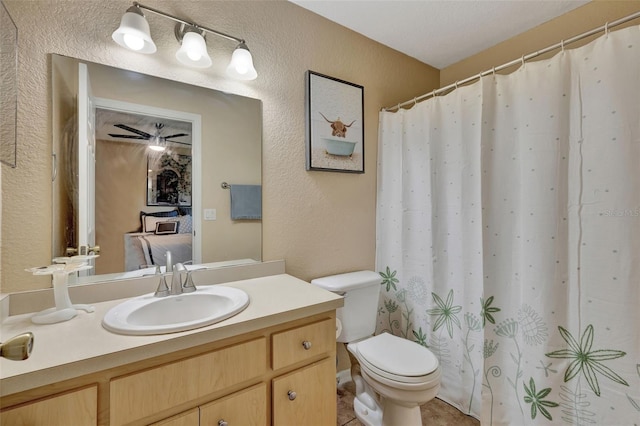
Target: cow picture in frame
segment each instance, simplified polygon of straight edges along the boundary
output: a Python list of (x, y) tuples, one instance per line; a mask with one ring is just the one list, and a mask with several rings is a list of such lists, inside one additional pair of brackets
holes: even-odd
[(306, 170), (332, 171), (355, 173), (364, 173), (364, 90), (363, 86), (308, 70), (306, 76)]

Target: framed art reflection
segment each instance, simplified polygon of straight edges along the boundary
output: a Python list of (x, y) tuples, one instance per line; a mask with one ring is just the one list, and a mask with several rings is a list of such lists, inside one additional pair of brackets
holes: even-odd
[(191, 167), (192, 157), (189, 155), (183, 155), (172, 153), (154, 154), (148, 155), (147, 190), (147, 206), (161, 206), (165, 205), (178, 206), (191, 206), (192, 190), (191, 182), (192, 176)]

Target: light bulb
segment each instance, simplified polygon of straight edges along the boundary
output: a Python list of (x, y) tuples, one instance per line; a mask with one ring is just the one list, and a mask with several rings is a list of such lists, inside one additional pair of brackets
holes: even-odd
[(187, 55), (190, 59), (194, 61), (198, 61), (201, 59), (202, 55), (198, 52), (193, 50), (189, 50), (188, 52), (187, 50)]
[(134, 5), (128, 9), (123, 16), (119, 27), (113, 32), (112, 37), (115, 42), (121, 46), (136, 52), (149, 54), (155, 52), (156, 48), (155, 44), (151, 38), (149, 26), (140, 9)]
[(126, 44), (128, 48), (132, 50), (137, 51), (141, 50), (144, 46), (144, 41), (142, 38), (132, 34), (124, 34), (123, 39), (124, 43)]
[(176, 58), (185, 65), (200, 68), (205, 68), (211, 66), (212, 62), (208, 54), (207, 49), (206, 42), (203, 36), (198, 32), (188, 31), (182, 36), (181, 46), (176, 53)]
[(227, 74), (234, 78), (242, 80), (252, 80), (257, 77), (257, 73), (253, 65), (252, 57), (245, 43), (240, 43), (233, 53), (231, 61), (227, 68)]

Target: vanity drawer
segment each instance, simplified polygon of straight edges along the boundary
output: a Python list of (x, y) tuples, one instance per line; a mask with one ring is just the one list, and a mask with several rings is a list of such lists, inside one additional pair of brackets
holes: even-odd
[(272, 368), (275, 370), (309, 359), (321, 354), (334, 353), (336, 344), (335, 333), (335, 321), (332, 317), (328, 319), (281, 332), (272, 334)]
[(205, 354), (157, 367), (137, 373), (111, 380), (110, 387), (110, 425), (120, 425), (135, 421), (161, 412), (169, 407), (178, 406), (246, 381), (261, 377), (266, 371), (266, 355), (267, 345), (265, 336), (247, 342), (231, 346)]
[(264, 426), (268, 424), (267, 417), (267, 390), (265, 382), (253, 387), (235, 393), (229, 396), (204, 405), (200, 409), (200, 425), (218, 425), (223, 424), (245, 426)]

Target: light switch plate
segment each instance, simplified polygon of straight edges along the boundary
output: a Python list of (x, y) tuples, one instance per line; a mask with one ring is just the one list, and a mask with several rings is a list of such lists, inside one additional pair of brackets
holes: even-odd
[(204, 209), (204, 220), (206, 220), (211, 221), (216, 220), (216, 209)]

